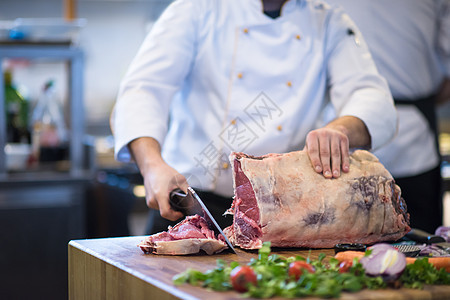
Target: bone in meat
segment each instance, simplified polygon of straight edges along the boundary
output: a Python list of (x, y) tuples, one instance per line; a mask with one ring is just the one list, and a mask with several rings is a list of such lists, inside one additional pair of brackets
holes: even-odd
[(382, 241), (396, 240), (404, 236), (409, 230), (409, 215), (406, 211), (406, 205), (401, 196), (401, 190), (395, 183), (391, 175), (373, 154), (358, 149), (350, 157), (350, 173), (342, 173), (338, 179), (327, 179), (314, 171), (306, 151), (298, 151), (285, 154), (270, 154), (260, 157), (254, 157), (241, 153), (231, 153), (230, 160), (233, 168), (235, 196), (230, 212), (234, 215), (233, 225), (225, 229), (225, 233), (233, 244), (245, 249), (259, 249), (264, 241), (270, 241), (273, 247), (296, 247), (329, 248), (338, 243), (360, 243), (369, 244)]

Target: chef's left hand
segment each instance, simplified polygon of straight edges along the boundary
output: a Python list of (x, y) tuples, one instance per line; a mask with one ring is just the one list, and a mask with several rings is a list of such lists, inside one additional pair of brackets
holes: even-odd
[(305, 149), (308, 153), (312, 166), (316, 172), (323, 174), (325, 178), (338, 178), (341, 174), (341, 170), (346, 173), (349, 172), (350, 165), (349, 158), (349, 148), (351, 147), (371, 149), (371, 137), (365, 124), (361, 119), (353, 116), (342, 116), (332, 121), (324, 127), (309, 132), (306, 138)]
[(341, 130), (331, 127), (319, 128), (308, 133), (306, 140), (305, 150), (307, 151), (314, 170), (319, 173), (322, 173), (325, 178), (338, 178), (341, 173), (341, 169), (344, 173), (349, 171), (349, 140), (346, 134)]

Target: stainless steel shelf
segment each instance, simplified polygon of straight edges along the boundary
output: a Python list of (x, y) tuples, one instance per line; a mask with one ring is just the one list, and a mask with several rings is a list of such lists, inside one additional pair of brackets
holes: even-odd
[[(11, 58), (42, 59), (60, 60), (68, 62), (69, 68), (69, 91), (70, 113), (70, 176), (75, 178), (84, 176), (83, 168), (83, 164), (85, 160), (85, 155), (83, 150), (84, 144), (83, 140), (85, 131), (83, 93), (84, 54), (81, 48), (71, 45), (44, 43), (23, 43), (17, 44), (0, 42), (0, 64), (6, 59)], [(0, 84), (0, 124), (0, 180), (7, 180), (10, 176), (7, 171), (6, 166), (6, 157), (4, 147), (7, 141), (7, 137), (5, 116), (4, 85)], [(3, 73), (3, 69), (0, 73), (0, 83), (4, 82)]]

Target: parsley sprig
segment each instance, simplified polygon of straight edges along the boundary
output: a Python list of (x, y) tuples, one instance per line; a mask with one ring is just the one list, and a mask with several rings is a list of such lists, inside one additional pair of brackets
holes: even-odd
[(437, 270), (433, 265), (428, 262), (428, 258), (424, 257), (425, 258), (418, 259), (412, 264), (407, 265), (400, 279), (404, 286), (411, 288), (422, 289), (424, 284), (441, 284), (450, 285), (450, 273), (448, 273), (443, 269)]

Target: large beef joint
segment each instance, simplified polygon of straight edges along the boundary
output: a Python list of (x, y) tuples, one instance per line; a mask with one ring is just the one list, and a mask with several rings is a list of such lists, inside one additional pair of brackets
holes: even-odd
[(314, 171), (305, 150), (283, 154), (270, 154), (260, 157), (254, 157), (241, 153), (231, 153), (230, 160), (233, 168), (235, 195), (230, 211), (234, 216), (233, 225), (225, 229), (225, 233), (233, 244), (245, 249), (259, 249), (264, 241), (270, 241), (273, 247), (295, 247), (330, 248), (339, 243), (359, 243), (370, 244), (381, 241), (396, 240), (404, 236), (409, 230), (409, 215), (406, 211), (406, 204), (402, 198), (400, 189), (395, 183), (391, 175), (373, 154), (358, 149), (350, 156), (350, 171), (335, 179), (327, 179)]
[(202, 250), (209, 255), (220, 252), (228, 247), (221, 235), (216, 236), (213, 230), (210, 229), (205, 219), (197, 214), (192, 216), (188, 216), (182, 221), (173, 227), (169, 227), (168, 231), (162, 232), (146, 237), (138, 246), (146, 253), (150, 253), (166, 255), (184, 255), (198, 253)]

